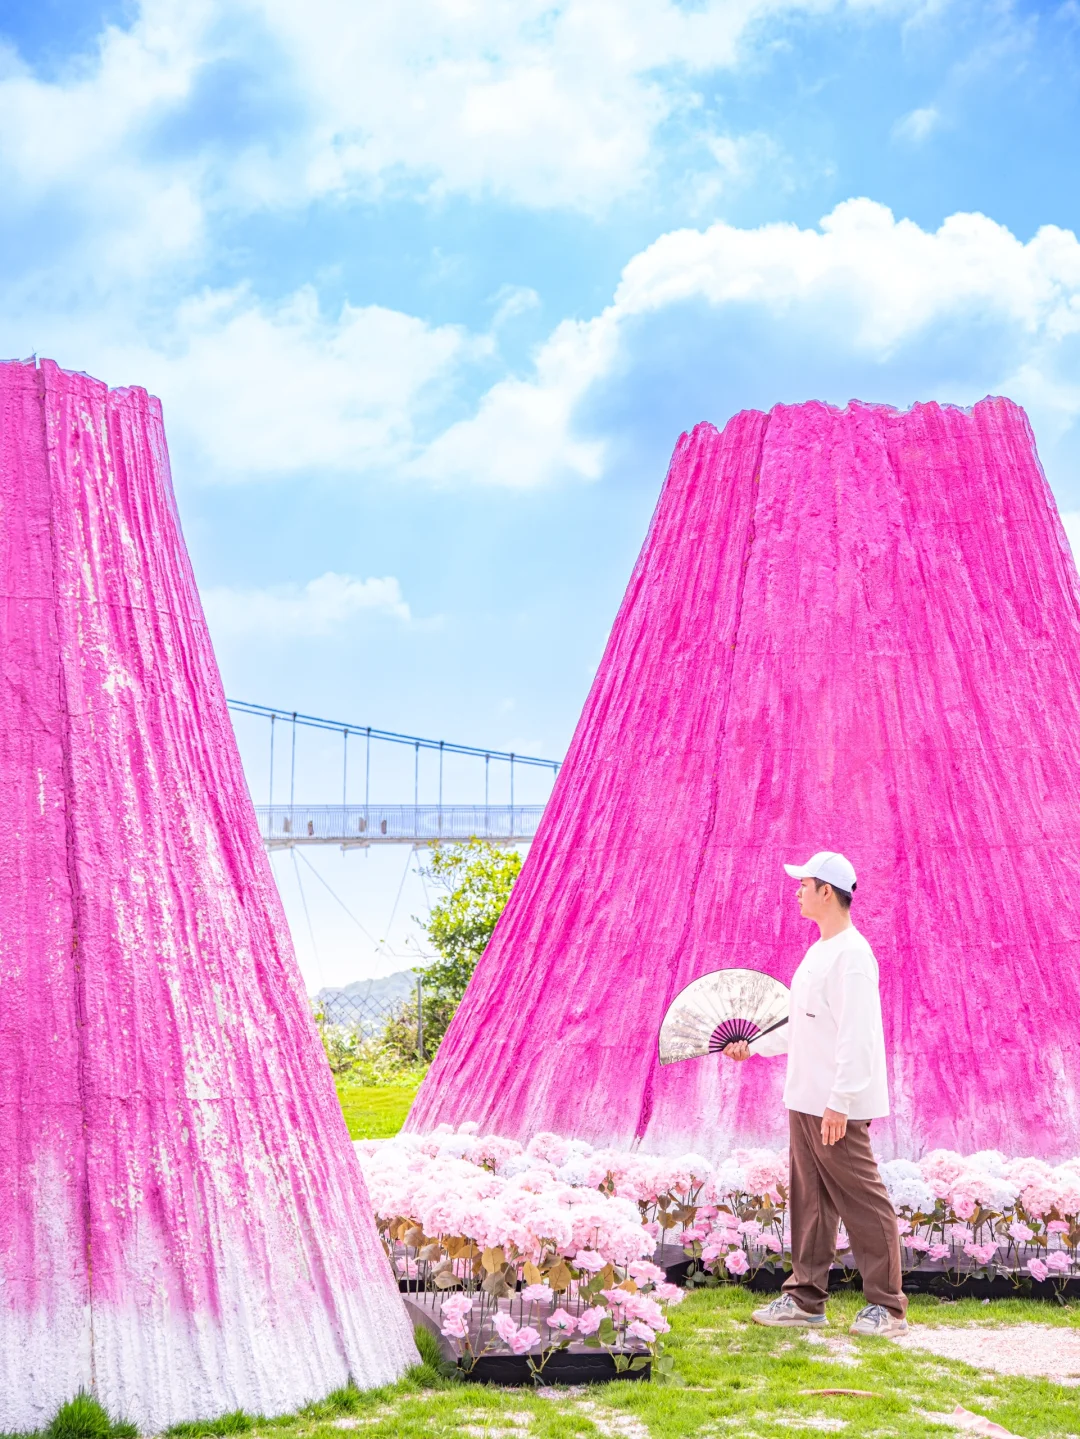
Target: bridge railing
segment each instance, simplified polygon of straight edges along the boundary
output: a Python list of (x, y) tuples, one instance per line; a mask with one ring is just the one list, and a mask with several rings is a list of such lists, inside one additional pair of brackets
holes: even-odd
[(276, 805), (255, 806), (261, 833), (266, 846), (271, 849), (314, 844), (333, 844), (347, 847), (363, 847), (376, 844), (410, 843), (425, 846), (444, 841), (457, 841), (477, 837), (499, 845), (526, 842), (534, 838), (544, 805), (469, 806), (465, 805), (367, 805)]

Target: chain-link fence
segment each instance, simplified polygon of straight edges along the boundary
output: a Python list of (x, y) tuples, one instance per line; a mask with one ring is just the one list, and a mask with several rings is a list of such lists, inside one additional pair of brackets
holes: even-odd
[(312, 1000), (316, 1019), (324, 1035), (324, 1042), (332, 1036), (339, 1044), (344, 1040), (354, 1045), (357, 1040), (379, 1039), (393, 1035), (393, 1041), (399, 1048), (404, 1037), (403, 1031), (408, 1030), (410, 1043), (414, 1033), (417, 1056), (424, 1054), (424, 1002), (422, 977), (418, 975), (414, 992), (408, 995), (384, 996), (349, 993), (343, 990), (324, 992)]

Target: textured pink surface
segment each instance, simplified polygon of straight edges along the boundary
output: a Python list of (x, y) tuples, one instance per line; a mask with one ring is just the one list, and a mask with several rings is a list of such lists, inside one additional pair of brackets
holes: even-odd
[(970, 413), (929, 403), (906, 413), (857, 403), (842, 411), (817, 403), (737, 415), (720, 433), (706, 424), (683, 436), (558, 784), (515, 891), (408, 1120), (414, 1130), (471, 1118), (499, 1133), (521, 1136), (543, 1129), (666, 1151), (685, 1146), (717, 1153), (733, 1141), (783, 1142), (782, 1059), (734, 1066), (702, 1060), (658, 1068), (655, 1037), (667, 1003), (682, 986), (709, 969), (744, 964), (787, 980), (814, 934), (800, 918), (780, 863), (834, 847), (851, 857), (860, 876), (854, 916), (880, 960), (894, 1115), (874, 1128), (878, 1152), (914, 1156), (933, 1146), (1021, 1148), (1049, 1157), (1080, 1152), (1080, 586), (1024, 413), (1007, 399), (985, 399)]
[(0, 698), (0, 1259), (0, 1430), (30, 1427), (85, 1383), (118, 1411), (149, 1427), (243, 1406), (270, 1411), (301, 1403), (353, 1374), (363, 1383), (396, 1377), (413, 1356), (410, 1334), (370, 1219), (365, 1190), (314, 1028), (244, 781), (214, 659), (173, 504), (159, 404), (139, 389), (115, 391), (46, 363), (0, 365), (0, 583), (4, 638)]

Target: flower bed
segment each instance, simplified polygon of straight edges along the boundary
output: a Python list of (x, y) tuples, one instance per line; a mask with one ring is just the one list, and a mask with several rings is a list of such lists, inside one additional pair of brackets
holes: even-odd
[[(691, 1259), (689, 1282), (776, 1282), (789, 1263), (786, 1152), (738, 1150), (716, 1165), (697, 1155), (663, 1158), (600, 1148), (542, 1133), (525, 1146), (463, 1125), (455, 1132), (443, 1125), (435, 1134), (356, 1143), (384, 1244), (402, 1287), (440, 1297), (439, 1327), (467, 1369), (483, 1355), (525, 1355), (536, 1376), (557, 1352), (585, 1348), (609, 1354), (618, 1370), (652, 1361), (654, 1376), (671, 1371), (662, 1351), (666, 1307), (683, 1296), (663, 1271), (678, 1260)], [(951, 1286), (995, 1280), (1043, 1293), (1062, 1290), (1077, 1272), (1080, 1237), (1080, 1159), (1054, 1167), (1036, 1159), (1008, 1159), (993, 1150), (967, 1157), (939, 1149), (917, 1162), (898, 1160), (881, 1165), (897, 1213), (905, 1271), (911, 1278), (938, 1275)], [(841, 1230), (836, 1248), (841, 1269), (855, 1273), (846, 1237)]]

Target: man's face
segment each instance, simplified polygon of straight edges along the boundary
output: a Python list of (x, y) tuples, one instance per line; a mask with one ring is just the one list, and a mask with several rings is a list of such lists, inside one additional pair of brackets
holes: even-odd
[(824, 885), (818, 889), (813, 878), (806, 878), (800, 881), (796, 894), (802, 916), (810, 920), (820, 919), (824, 914), (829, 900), (832, 896), (831, 887)]

